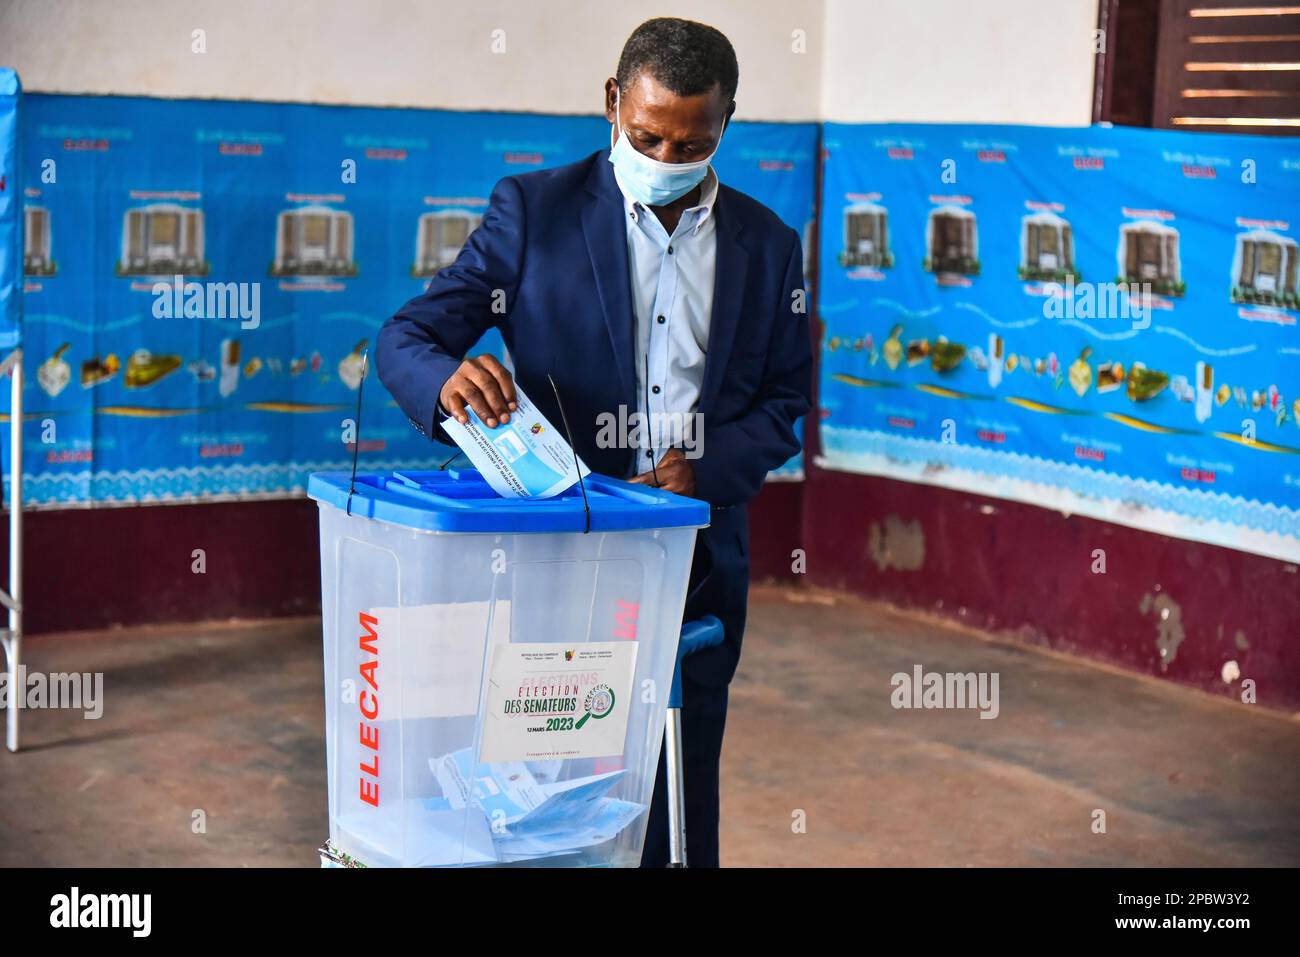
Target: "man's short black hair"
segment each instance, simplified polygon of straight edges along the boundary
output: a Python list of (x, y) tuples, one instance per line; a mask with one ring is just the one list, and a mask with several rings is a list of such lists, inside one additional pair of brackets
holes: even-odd
[(718, 84), (725, 103), (730, 104), (734, 99), (738, 83), (738, 66), (734, 49), (725, 35), (711, 26), (683, 19), (665, 17), (648, 20), (635, 29), (625, 44), (619, 60), (616, 77), (620, 89), (625, 91), (643, 70), (677, 96), (690, 96), (706, 93)]

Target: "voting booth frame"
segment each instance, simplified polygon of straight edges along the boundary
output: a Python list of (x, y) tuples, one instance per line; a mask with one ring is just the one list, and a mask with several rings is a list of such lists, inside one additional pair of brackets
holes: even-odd
[(7, 628), (0, 629), (0, 642), (7, 668), (6, 746), (11, 752), (19, 749), (19, 714), (26, 688), (21, 661), (22, 617), (21, 591), (22, 573), (22, 490), (23, 354), (21, 343), (24, 280), (22, 262), (24, 217), (18, 159), (18, 135), (22, 93), (17, 74), (10, 68), (0, 68), (0, 340), (12, 349), (0, 362), (0, 374), (11, 377), (10, 453), (3, 465), (11, 495), (8, 504), (9, 558), (7, 590), (0, 589), (0, 602), (8, 612)]
[(21, 348), (15, 348), (0, 364), (0, 374), (11, 375), (11, 401), (10, 456), (5, 465), (11, 492), (8, 504), (9, 544), (9, 578), (7, 590), (0, 590), (0, 602), (8, 611), (8, 627), (0, 631), (0, 645), (4, 650), (7, 668), (7, 695), (6, 746), (10, 752), (19, 750), (19, 718), (21, 695), (26, 694), (21, 669), (22, 611), (21, 602), (22, 558), (22, 430), (13, 425), (22, 421), (23, 366)]

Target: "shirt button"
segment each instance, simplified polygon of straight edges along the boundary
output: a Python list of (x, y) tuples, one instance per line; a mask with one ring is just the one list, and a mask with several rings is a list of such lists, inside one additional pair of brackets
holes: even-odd
[(670, 244), (667, 248), (667, 254), (671, 255), (673, 252), (673, 248)]
[(666, 317), (660, 314), (657, 318), (657, 322), (660, 324), (664, 324), (666, 321)]
[(657, 385), (656, 385), (652, 387), (652, 392), (655, 394), (659, 394), (661, 390), (659, 386)]
[(645, 454), (647, 458), (653, 458), (653, 452), (649, 450), (647, 450)]

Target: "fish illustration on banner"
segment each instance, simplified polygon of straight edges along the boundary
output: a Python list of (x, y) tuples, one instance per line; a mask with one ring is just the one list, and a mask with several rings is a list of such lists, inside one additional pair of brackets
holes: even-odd
[(1297, 238), (1300, 234), (1300, 139), (1102, 128), (1079, 129), (980, 126), (826, 125), (820, 275), (822, 465), (931, 483), (1026, 501), (1295, 560), (1300, 556), (1300, 348)]

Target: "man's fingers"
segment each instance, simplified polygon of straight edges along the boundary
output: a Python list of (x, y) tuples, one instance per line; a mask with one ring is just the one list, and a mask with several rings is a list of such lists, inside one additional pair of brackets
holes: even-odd
[(671, 450), (656, 464), (656, 469), (636, 475), (628, 480), (633, 483), (661, 488), (672, 493), (687, 496), (694, 496), (694, 471), (680, 450)]
[(468, 422), (468, 417), (465, 411), (465, 403), (459, 391), (453, 388), (444, 405), (451, 416), (461, 423), (464, 424)]
[(479, 357), (482, 365), (495, 379), (508, 406), (509, 410), (513, 411), (517, 409), (517, 397), (513, 380), (509, 371), (492, 354)]
[(468, 423), (467, 406), (490, 428), (509, 422), (511, 411), (517, 409), (517, 394), (510, 374), (494, 356), (487, 355), (464, 361), (444, 388), (448, 394), (443, 406), (462, 424)]
[(471, 365), (466, 367), (464, 371), (467, 380), (465, 388), (474, 390), (479, 401), (475, 402), (475, 396), (469, 396), (472, 406), (489, 427), (496, 427), (498, 417), (503, 423), (509, 420), (509, 407), (496, 379), (491, 373), (480, 367)]
[[(478, 387), (489, 408), (488, 414), (504, 422), (508, 421), (510, 409), (500, 384), (496, 377), (487, 369), (477, 365), (466, 371), (474, 383)], [(495, 427), (495, 421), (488, 424)]]
[(490, 408), (486, 402), (482, 393), (472, 381), (467, 380), (459, 386), (459, 394), (463, 399), (465, 404), (470, 408), (490, 427), (495, 427), (495, 419)]
[(670, 466), (678, 467), (686, 462), (685, 457), (681, 450), (676, 448), (670, 448), (664, 454), (659, 461), (657, 466), (660, 470)]
[(683, 477), (680, 478), (674, 475), (670, 475), (664, 470), (660, 470), (657, 478), (653, 472), (640, 474), (628, 480), (632, 483), (661, 488), (665, 490), (679, 494), (688, 494), (688, 484)]
[(631, 478), (627, 481), (636, 484), (651, 485), (652, 487), (655, 483), (655, 476), (651, 473), (642, 473)]

